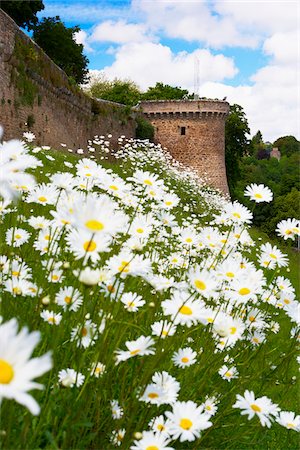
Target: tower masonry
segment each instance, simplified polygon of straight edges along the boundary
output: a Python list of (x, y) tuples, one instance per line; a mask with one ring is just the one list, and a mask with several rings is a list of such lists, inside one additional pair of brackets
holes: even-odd
[(218, 100), (212, 100), (200, 99), (198, 100), (166, 100), (144, 101), (139, 104), (145, 117), (151, 122), (154, 127), (155, 131), (154, 139), (168, 149), (172, 156), (181, 163), (191, 168), (203, 179), (210, 185), (217, 188), (225, 194), (229, 193), (226, 174), (225, 159), (225, 119), (229, 112), (229, 102)]

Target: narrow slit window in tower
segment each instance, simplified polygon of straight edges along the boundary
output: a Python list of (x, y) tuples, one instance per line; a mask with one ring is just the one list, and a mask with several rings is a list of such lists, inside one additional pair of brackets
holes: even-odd
[(186, 135), (186, 127), (180, 127), (180, 131), (181, 135)]

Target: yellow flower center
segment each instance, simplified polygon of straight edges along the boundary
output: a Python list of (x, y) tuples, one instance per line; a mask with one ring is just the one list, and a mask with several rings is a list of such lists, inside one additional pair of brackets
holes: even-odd
[(168, 334), (168, 332), (164, 330), (163, 329), (162, 334), (163, 336), (167, 336)]
[(12, 271), (12, 276), (19, 276), (20, 274), (20, 272), (18, 271)]
[(180, 360), (184, 363), (185, 363), (189, 362), (189, 358), (188, 357), (184, 357)]
[(144, 179), (144, 184), (151, 186), (154, 184), (150, 181), (152, 180), (147, 179), (145, 181)]
[(109, 285), (108, 284), (107, 289), (109, 292), (114, 293), (116, 290), (113, 285)]
[(13, 290), (12, 288), (13, 294), (17, 295), (21, 295), (22, 294), (22, 290), (18, 287), (14, 287)]
[(104, 229), (104, 225), (100, 221), (94, 220), (90, 220), (86, 222), (85, 225), (89, 230), (96, 231), (100, 231)]
[(55, 323), (55, 319), (52, 315), (52, 317), (49, 317), (47, 320), (48, 322), (54, 324)]
[(232, 375), (233, 374), (229, 371), (228, 370), (225, 374), (226, 377), (230, 378)]
[(291, 423), (287, 423), (286, 427), (287, 425), (287, 428), (295, 428), (295, 424)]
[(197, 289), (204, 290), (206, 289), (206, 285), (203, 281), (199, 280), (195, 280), (194, 283)]
[(91, 252), (95, 250), (97, 246), (95, 242), (93, 241), (86, 241), (83, 245), (85, 251), (87, 252)]
[(81, 331), (81, 334), (84, 338), (88, 333), (88, 332), (86, 328), (84, 326)]
[(262, 195), (258, 193), (257, 192), (254, 196), (255, 198), (260, 199), (262, 198)]
[(149, 398), (153, 399), (158, 397), (158, 394), (154, 392), (153, 393), (149, 393), (148, 396)]
[(15, 239), (20, 239), (23, 237), (19, 234), (16, 234), (15, 237)]
[(160, 449), (156, 446), (148, 446), (148, 448), (147, 446), (145, 450), (158, 450)]
[(241, 218), (240, 214), (236, 212), (232, 214), (234, 215), (233, 216), (237, 218)]
[(181, 418), (180, 424), (179, 424), (181, 428), (185, 429), (183, 430), (188, 430), (192, 427), (193, 423), (188, 419), (187, 418), (183, 418), (182, 420)]
[(273, 259), (277, 259), (277, 256), (275, 254), (271, 253), (269, 256)]
[(191, 243), (192, 241), (192, 239), (190, 238), (186, 238), (186, 242), (188, 243)]
[(141, 234), (142, 233), (144, 232), (143, 228), (138, 228), (136, 231)]
[(120, 267), (118, 269), (119, 273), (120, 272), (128, 273), (129, 271), (129, 262), (127, 261), (122, 261)]
[(184, 305), (179, 309), (179, 313), (183, 314), (184, 315), (192, 315), (192, 309), (189, 307), (185, 305)]
[(259, 339), (254, 337), (253, 340), (253, 342), (258, 344), (259, 343)]
[(38, 200), (41, 202), (46, 202), (47, 200), (47, 198), (43, 196), (40, 196), (39, 198), (38, 196)]
[(284, 299), (284, 303), (286, 304), (289, 304), (290, 302), (290, 300), (288, 299)]
[(250, 322), (254, 322), (255, 320), (255, 316), (250, 316), (249, 319)]
[(45, 240), (49, 241), (50, 239), (50, 235), (45, 235), (44, 238)]
[(242, 288), (239, 290), (239, 294), (242, 295), (247, 295), (251, 292), (250, 289), (246, 288)]
[(261, 412), (262, 411), (260, 407), (255, 404), (252, 404), (250, 405), (253, 411), (257, 412)]
[(165, 204), (167, 206), (171, 206), (172, 204), (172, 202), (170, 201), (166, 201)]
[(110, 185), (109, 188), (115, 191), (119, 190), (117, 189), (119, 188), (115, 185)]
[(210, 405), (208, 405), (204, 408), (209, 411), (212, 409)]
[(230, 272), (227, 272), (226, 275), (227, 277), (232, 278), (234, 277), (234, 273)]
[(235, 334), (237, 330), (237, 328), (235, 327), (231, 327), (230, 330), (230, 334)]
[(66, 296), (64, 299), (64, 302), (68, 304), (70, 304), (72, 302), (72, 298), (70, 296)]
[(52, 275), (52, 279), (53, 281), (57, 281), (59, 278), (59, 276), (57, 275)]
[(165, 426), (164, 426), (160, 424), (156, 426), (158, 427), (156, 428), (160, 431), (161, 431), (165, 430)]
[(12, 380), (14, 376), (14, 371), (12, 366), (6, 361), (2, 359), (0, 359), (0, 384), (9, 384)]
[(137, 349), (130, 352), (131, 357), (132, 356), (133, 356), (139, 353), (140, 351), (140, 349)]

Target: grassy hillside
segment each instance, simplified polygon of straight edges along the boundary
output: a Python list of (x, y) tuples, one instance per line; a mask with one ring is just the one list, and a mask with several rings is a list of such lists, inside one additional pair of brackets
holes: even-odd
[[(199, 185), (193, 176), (180, 168), (159, 148), (147, 143), (122, 141), (112, 160), (108, 142), (97, 137), (91, 144), (86, 155), (73, 155), (64, 150), (56, 151), (32, 147), (28, 152), (19, 142), (5, 144), (1, 147), (3, 176), (0, 262), (2, 290), (0, 344), (1, 449), (108, 449), (115, 448), (139, 450), (198, 449), (297, 449), (300, 417), (292, 414), (298, 411), (299, 373), (296, 357), (299, 327), (295, 289), (299, 288), (299, 258), (284, 245), (281, 249), (262, 247), (267, 238), (251, 227), (251, 212), (237, 204), (231, 204), (209, 188)], [(35, 177), (36, 183), (22, 172), (26, 169)], [(41, 390), (32, 381), (37, 379), (45, 389)], [(27, 326), (29, 334), (17, 332)]]

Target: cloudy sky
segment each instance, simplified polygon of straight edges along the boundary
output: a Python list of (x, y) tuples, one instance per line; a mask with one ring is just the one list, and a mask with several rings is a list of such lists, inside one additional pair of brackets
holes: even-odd
[(104, 71), (108, 78), (128, 78), (136, 82), (143, 91), (158, 81), (187, 89), (192, 93), (195, 89), (195, 70), (199, 79), (199, 93), (200, 97), (221, 98), (226, 96), (230, 103), (238, 103), (244, 108), (253, 135), (260, 129), (265, 141), (272, 141), (283, 135), (293, 135), (300, 139), (300, 2), (296, 0), (110, 0), (44, 0), (45, 8), (38, 17), (59, 15), (67, 26), (79, 25), (82, 31), (77, 36), (77, 41), (84, 44), (85, 52), (90, 61), (89, 68), (95, 73)]

